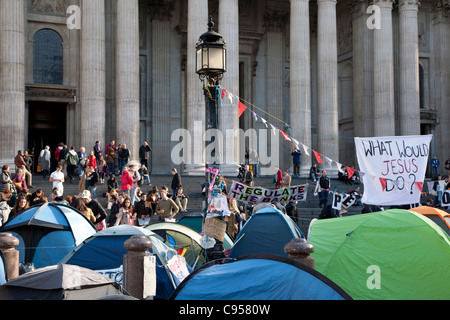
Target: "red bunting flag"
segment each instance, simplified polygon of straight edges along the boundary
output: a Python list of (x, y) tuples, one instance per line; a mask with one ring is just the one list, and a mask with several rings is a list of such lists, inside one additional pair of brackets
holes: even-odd
[(227, 91), (225, 90), (227, 89), (223, 89), (221, 95), (222, 101), (223, 99), (224, 98)]
[(239, 117), (241, 117), (243, 113), (244, 113), (247, 108), (244, 104), (239, 101), (238, 100), (239, 112)]
[(421, 193), (423, 190), (423, 182), (416, 182), (415, 184), (417, 185)]
[(314, 153), (317, 161), (319, 164), (324, 164), (324, 163), (321, 158), (322, 155), (319, 153), (313, 150)]
[(285, 133), (283, 131), (279, 130), (281, 134), (286, 141), (288, 141), (292, 142), (291, 138)]
[(354, 175), (355, 171), (353, 168), (347, 167), (346, 167), (348, 174), (348, 179), (349, 179)]
[(382, 186), (384, 192), (386, 189), (387, 179), (383, 178), (379, 178), (380, 182)]

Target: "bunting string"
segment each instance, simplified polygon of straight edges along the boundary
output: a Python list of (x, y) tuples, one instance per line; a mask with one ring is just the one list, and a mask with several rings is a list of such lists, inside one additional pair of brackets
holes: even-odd
[[(326, 165), (329, 168), (333, 168), (333, 162), (339, 172), (344, 173), (347, 171), (348, 179), (350, 179), (358, 173), (361, 180), (364, 176), (374, 183), (378, 181), (384, 189), (387, 181), (382, 177), (377, 177), (355, 169), (351, 166), (343, 165), (339, 161), (329, 158), (308, 146), (296, 140), (292, 133), (291, 127), (288, 123), (240, 97), (236, 95), (224, 88), (217, 86), (217, 91), (220, 103), (223, 107), (225, 97), (229, 100), (231, 104), (236, 104), (238, 108), (238, 114), (240, 118), (247, 110), (251, 112), (254, 120), (256, 122), (260, 120), (268, 130), (270, 128), (275, 136), (278, 131), (285, 141), (292, 143), (299, 148), (302, 147), (306, 155), (309, 156), (313, 155), (318, 164)], [(266, 121), (268, 120), (263, 117), (270, 118), (276, 120), (289, 130), (290, 135), (286, 133), (282, 130), (276, 127), (270, 122)], [(259, 115), (254, 111), (256, 110), (264, 114), (264, 116)], [(413, 182), (404, 182), (408, 184)]]

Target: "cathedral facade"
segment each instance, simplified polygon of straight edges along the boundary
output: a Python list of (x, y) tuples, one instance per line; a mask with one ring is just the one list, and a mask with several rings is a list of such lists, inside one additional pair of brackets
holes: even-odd
[[(450, 154), (450, 3), (446, 0), (338, 0), (16, 0), (0, 0), (0, 109), (1, 164), (11, 163), (18, 150), (29, 149), (37, 153), (48, 144), (54, 150), (59, 142), (89, 150), (99, 140), (104, 148), (111, 140), (127, 144), (133, 158), (137, 159), (139, 146), (146, 140), (152, 148), (149, 164), (152, 174), (168, 174), (174, 166), (186, 174), (203, 172), (205, 142), (202, 135), (205, 127), (205, 92), (196, 71), (196, 42), (206, 30), (210, 15), (227, 45), (227, 70), (220, 85), (249, 106), (250, 111), (238, 116), (238, 108), (231, 98), (218, 104), (217, 121), (220, 131), (233, 130), (241, 134), (225, 138), (223, 152), (232, 173), (243, 160), (245, 147), (250, 146), (270, 161), (262, 161), (261, 166), (268, 174), (277, 163), (282, 169), (292, 167), (291, 144), (277, 133), (274, 139), (262, 117), (297, 141), (344, 165), (357, 165), (353, 137), (434, 134), (432, 149), (443, 162)], [(182, 152), (184, 161), (178, 161), (174, 151), (182, 140), (174, 133), (181, 129), (188, 130), (191, 139)], [(304, 152), (302, 158), (305, 172), (314, 160)], [(274, 162), (271, 152), (280, 155)]]

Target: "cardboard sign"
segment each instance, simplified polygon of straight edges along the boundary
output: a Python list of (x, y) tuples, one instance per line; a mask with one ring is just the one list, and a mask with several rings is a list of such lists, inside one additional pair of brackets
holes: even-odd
[(205, 234), (216, 239), (220, 241), (224, 240), (227, 224), (227, 223), (221, 220), (214, 218), (208, 218), (210, 219), (205, 219), (205, 223), (204, 228)]

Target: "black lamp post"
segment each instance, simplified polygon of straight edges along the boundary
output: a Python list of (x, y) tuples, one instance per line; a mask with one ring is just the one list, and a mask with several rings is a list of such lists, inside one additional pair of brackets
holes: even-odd
[[(196, 46), (196, 72), (203, 83), (206, 105), (206, 129), (218, 129), (218, 104), (217, 89), (219, 82), (223, 77), (223, 75), (226, 71), (226, 44), (221, 35), (213, 30), (214, 25), (211, 15), (208, 24), (208, 31), (200, 36), (199, 41)], [(210, 260), (220, 259), (225, 257), (224, 253), (223, 242), (216, 239), (216, 243), (213, 248), (206, 250)], [(215, 154), (210, 155), (214, 158)]]
[(216, 89), (226, 70), (226, 44), (221, 35), (213, 30), (214, 24), (210, 15), (208, 26), (208, 31), (200, 36), (199, 41), (196, 46), (196, 72), (204, 84), (206, 104), (206, 129), (217, 129), (217, 108)]

